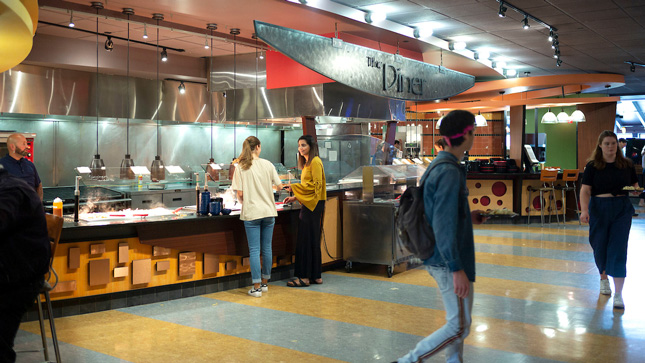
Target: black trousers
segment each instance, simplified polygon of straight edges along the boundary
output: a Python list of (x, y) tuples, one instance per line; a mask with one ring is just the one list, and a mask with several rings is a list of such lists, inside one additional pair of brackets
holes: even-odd
[(295, 259), (294, 276), (301, 278), (306, 278), (313, 280), (321, 278), (322, 269), (320, 240), (322, 229), (322, 218), (324, 209), (325, 201), (319, 201), (313, 211), (303, 206), (300, 212), (299, 219)]
[(0, 362), (15, 362), (16, 358), (16, 354), (13, 349), (14, 342), (22, 317), (30, 307), (34, 305), (35, 300), (43, 284), (43, 278), (18, 286), (5, 287), (0, 288)]

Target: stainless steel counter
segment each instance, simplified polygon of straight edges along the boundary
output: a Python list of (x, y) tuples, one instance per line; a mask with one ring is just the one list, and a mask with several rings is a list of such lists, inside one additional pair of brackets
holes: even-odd
[(393, 201), (388, 201), (369, 203), (361, 201), (343, 201), (343, 256), (346, 261), (346, 271), (351, 272), (354, 262), (388, 265), (387, 276), (392, 276), (395, 265), (408, 260), (412, 256), (398, 248), (395, 235), (395, 213), (398, 205)]

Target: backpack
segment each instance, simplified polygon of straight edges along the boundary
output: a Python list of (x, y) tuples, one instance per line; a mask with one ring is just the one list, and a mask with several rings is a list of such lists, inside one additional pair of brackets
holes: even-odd
[(423, 197), (423, 190), (425, 181), (434, 167), (444, 163), (451, 163), (459, 168), (457, 163), (450, 159), (443, 159), (438, 161), (433, 161), (423, 176), (419, 187), (408, 187), (400, 198), (400, 204), (395, 216), (395, 227), (397, 242), (402, 253), (405, 254), (406, 250), (415, 257), (425, 261), (433, 255), (436, 242), (433, 230), (425, 216)]

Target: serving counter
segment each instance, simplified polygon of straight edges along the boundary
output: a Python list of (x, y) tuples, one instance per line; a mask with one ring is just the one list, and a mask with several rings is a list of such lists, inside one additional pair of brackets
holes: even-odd
[[(74, 222), (70, 216), (66, 216), (59, 245), (55, 253), (53, 267), (57, 273), (59, 281), (52, 293), (52, 299), (67, 299), (170, 285), (250, 272), (247, 241), (243, 224), (238, 215), (204, 216), (184, 213), (161, 216), (108, 221)], [(295, 246), (299, 207), (286, 207), (278, 212), (273, 237), (274, 267), (291, 264)]]
[[(469, 190), (469, 200), (471, 210), (479, 209), (483, 210), (506, 208), (522, 216), (527, 216), (531, 204), (531, 214), (536, 215), (536, 210), (539, 219), (540, 204), (539, 195), (532, 193), (533, 200), (529, 203), (527, 191), (529, 187), (537, 188), (541, 186), (540, 174), (536, 173), (481, 173), (467, 172), (467, 186)], [(567, 192), (563, 200), (561, 192), (556, 188), (565, 184), (561, 181), (563, 175), (559, 173), (556, 184), (555, 202), (558, 213), (562, 214), (566, 207), (567, 218), (577, 217), (576, 212), (575, 198), (567, 198)], [(579, 184), (576, 189), (579, 193)]]

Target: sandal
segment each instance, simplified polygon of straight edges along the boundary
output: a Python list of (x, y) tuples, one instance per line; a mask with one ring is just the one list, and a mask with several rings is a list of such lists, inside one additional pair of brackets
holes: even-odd
[(310, 280), (310, 283), (313, 284), (323, 284), (323, 282), (322, 278), (320, 278), (318, 279)]
[(298, 278), (291, 281), (287, 282), (287, 286), (290, 287), (308, 287), (309, 285), (309, 284), (304, 282), (302, 279)]

